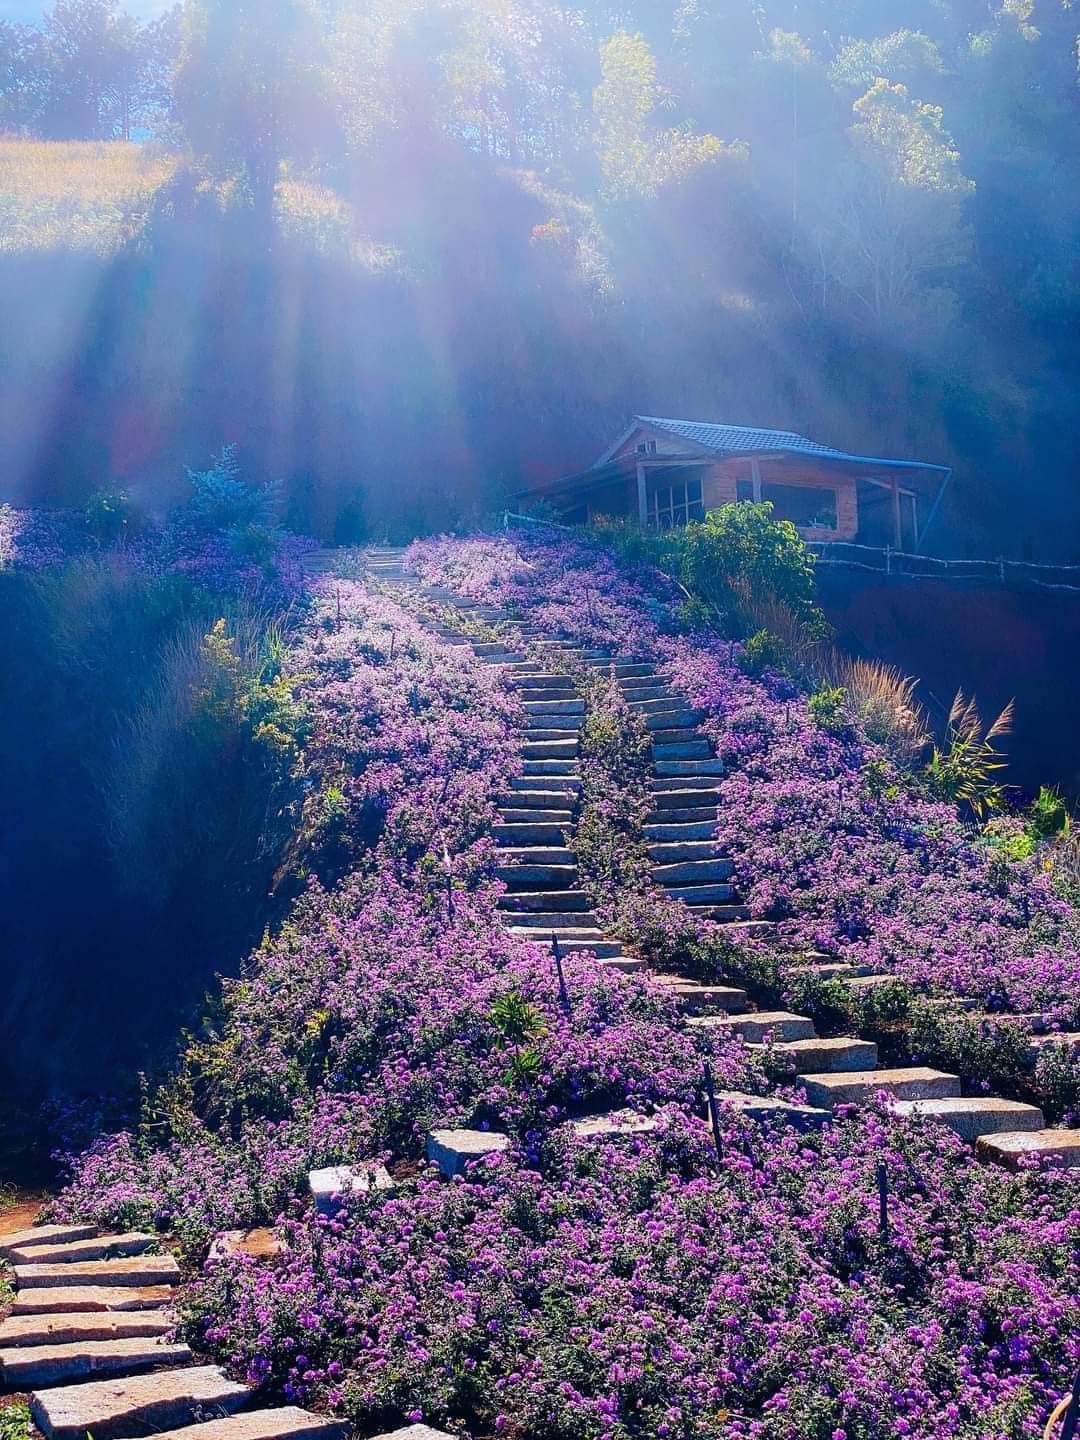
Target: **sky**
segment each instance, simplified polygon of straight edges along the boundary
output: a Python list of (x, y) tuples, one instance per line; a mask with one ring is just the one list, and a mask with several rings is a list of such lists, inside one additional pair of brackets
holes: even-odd
[[(0, 0), (0, 20), (28, 22), (39, 21), (48, 5), (48, 0)], [(140, 19), (151, 18), (160, 14), (168, 8), (172, 0), (128, 0), (124, 7)]]

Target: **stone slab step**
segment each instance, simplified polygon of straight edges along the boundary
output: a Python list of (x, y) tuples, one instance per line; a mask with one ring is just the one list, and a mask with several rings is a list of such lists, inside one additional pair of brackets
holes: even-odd
[(623, 955), (609, 957), (597, 954), (597, 963), (599, 968), (618, 970), (623, 973), (640, 973), (648, 969), (646, 961), (639, 957)]
[(567, 911), (544, 911), (532, 913), (525, 911), (503, 911), (503, 916), (514, 932), (524, 929), (546, 931), (556, 930), (560, 932), (560, 941), (562, 931), (586, 930), (597, 935), (602, 935), (596, 924), (596, 917), (590, 912)]
[(527, 714), (536, 716), (565, 715), (583, 715), (585, 710), (585, 703), (583, 699), (575, 699), (551, 700), (526, 700), (522, 702)]
[(821, 1129), (833, 1119), (830, 1110), (810, 1105), (797, 1104), (774, 1097), (752, 1095), (741, 1092), (720, 1091), (715, 1098), (722, 1104), (733, 1109), (746, 1118), (760, 1124), (782, 1122), (804, 1132)]
[(656, 674), (655, 666), (647, 663), (638, 663), (622, 661), (612, 661), (606, 657), (587, 657), (585, 663), (591, 668), (603, 671), (608, 671), (613, 668), (617, 678), (652, 676)]
[(542, 793), (565, 802), (572, 799), (582, 789), (582, 782), (576, 775), (551, 777), (525, 774), (510, 780), (510, 789), (513, 794), (528, 793)]
[(351, 1428), (348, 1422), (340, 1421), (292, 1406), (251, 1411), (158, 1433), (153, 1440), (346, 1440)]
[(720, 1015), (691, 1018), (686, 1022), (687, 1028), (696, 1033), (736, 1036), (751, 1044), (761, 1044), (769, 1035), (779, 1042), (788, 1042), (812, 1039), (815, 1033), (814, 1023), (810, 1018), (783, 1011), (763, 1011), (742, 1015), (732, 1016)]
[(703, 739), (665, 744), (654, 743), (652, 748), (653, 762), (704, 759), (712, 759), (712, 750), (710, 744)]
[(884, 1091), (895, 1100), (942, 1099), (959, 1096), (961, 1087), (958, 1077), (929, 1067), (906, 1067), (891, 1069), (882, 1069), (860, 1073), (853, 1072), (817, 1075), (799, 1073), (796, 1082), (806, 1090), (808, 1100), (811, 1104), (828, 1107), (843, 1103), (858, 1104), (872, 1099), (877, 1092)]
[(47, 1245), (37, 1245), (16, 1247), (9, 1250), (9, 1258), (12, 1264), (57, 1264), (104, 1259), (113, 1256), (129, 1256), (141, 1254), (158, 1244), (158, 1236), (140, 1232), (129, 1232), (121, 1234), (104, 1234), (90, 1238)]
[(734, 887), (727, 883), (706, 883), (695, 885), (674, 885), (663, 883), (668, 898), (681, 901), (692, 906), (704, 906), (711, 907), (725, 904), (734, 898), (735, 892)]
[(1044, 1050), (1057, 1047), (1062, 1049), (1073, 1058), (1080, 1054), (1080, 1032), (1049, 1032), (1030, 1036), (1027, 1053), (1029, 1060), (1035, 1061)]
[(574, 798), (565, 791), (556, 792), (549, 789), (541, 790), (516, 790), (511, 794), (499, 796), (500, 811), (505, 815), (505, 811), (520, 810), (568, 811), (570, 801)]
[[(599, 943), (605, 939), (604, 933), (594, 924), (585, 923), (557, 927), (560, 947), (565, 951), (567, 943), (579, 942), (590, 947), (594, 943)], [(521, 939), (550, 948), (550, 936), (544, 936), (542, 932), (538, 932), (537, 927), (528, 923), (531, 917), (527, 916), (507, 916), (504, 921), (510, 933)], [(571, 920), (578, 917), (569, 916)]]
[[(573, 682), (569, 676), (555, 672), (545, 672), (533, 671), (514, 679), (515, 686), (524, 689), (563, 688), (568, 687), (573, 688)], [(514, 667), (516, 672), (522, 667)]]
[(573, 758), (564, 759), (542, 759), (536, 760), (526, 759), (522, 761), (521, 772), (522, 777), (554, 777), (580, 779), (580, 771), (579, 762)]
[[(501, 826), (504, 830), (508, 827), (527, 825), (531, 827), (543, 826), (549, 829), (557, 829), (561, 831), (572, 824), (572, 815), (569, 809), (554, 807), (545, 810), (540, 807), (523, 806), (508, 804), (500, 808)], [(500, 829), (498, 824), (495, 829)]]
[[(671, 863), (654, 865), (650, 876), (656, 884), (668, 887), (679, 884), (692, 884), (728, 880), (733, 872), (733, 864), (729, 859), (717, 858), (714, 851), (713, 857), (677, 859)], [(700, 848), (706, 850), (713, 848), (707, 845)]]
[(689, 842), (708, 842), (709, 848), (715, 850), (715, 842), (713, 838), (717, 822), (713, 818), (700, 821), (678, 822), (671, 824), (648, 824), (643, 828), (646, 838), (658, 844), (685, 844)]
[(686, 788), (680, 784), (677, 789), (654, 791), (651, 797), (654, 810), (650, 814), (660, 811), (684, 811), (690, 809), (699, 809), (712, 808), (714, 815), (719, 796), (715, 790), (710, 790)]
[[(703, 861), (712, 861), (718, 859), (718, 848), (716, 842), (710, 838), (698, 839), (687, 839), (661, 840), (648, 846), (649, 858), (661, 865), (673, 865), (679, 863)], [(677, 829), (682, 827), (649, 827), (650, 829), (663, 828)], [(730, 867), (731, 861), (723, 861)]]
[(82, 1285), (120, 1287), (139, 1287), (178, 1284), (180, 1277), (180, 1267), (171, 1255), (150, 1255), (115, 1259), (54, 1264), (30, 1264), (12, 1267), (19, 1289)]
[(714, 803), (710, 805), (700, 805), (690, 806), (675, 804), (650, 811), (646, 817), (646, 834), (653, 827), (662, 824), (709, 824), (710, 834), (716, 831), (717, 819), (717, 807)]
[(658, 760), (654, 762), (654, 771), (657, 777), (663, 778), (680, 777), (710, 777), (721, 776), (726, 773), (726, 767), (723, 761), (715, 759), (691, 759), (689, 760)]
[(741, 1012), (748, 1008), (748, 996), (743, 988), (718, 984), (707, 984), (670, 976), (658, 975), (655, 980), (676, 999), (684, 1010), (693, 1013), (721, 1010), (729, 1014)]
[(652, 698), (634, 694), (626, 696), (626, 702), (632, 711), (641, 714), (681, 712), (686, 709), (685, 701), (665, 690), (662, 694)]
[(530, 846), (512, 849), (504, 849), (500, 857), (507, 867), (530, 866), (543, 866), (563, 868), (573, 868), (576, 862), (575, 852), (564, 846), (555, 847)]
[(653, 732), (667, 732), (673, 730), (691, 729), (697, 726), (706, 718), (704, 712), (697, 710), (681, 710), (673, 711), (665, 710), (647, 714), (645, 718), (646, 729)]
[(977, 1143), (977, 1152), (980, 1159), (1001, 1164), (1011, 1169), (1017, 1169), (1024, 1160), (1038, 1159), (1056, 1167), (1065, 1168), (1080, 1167), (1080, 1129), (1051, 1129), (1024, 1132), (1005, 1132), (980, 1137)]
[(555, 741), (527, 741), (522, 744), (520, 752), (524, 760), (531, 761), (561, 759), (575, 759), (580, 751), (577, 739)]
[(994, 1097), (932, 1099), (898, 1101), (893, 1105), (894, 1112), (907, 1117), (920, 1116), (946, 1126), (972, 1145), (982, 1136), (1002, 1132), (1038, 1132), (1045, 1128), (1043, 1112), (1036, 1106)]
[(160, 1308), (169, 1303), (173, 1293), (171, 1286), (161, 1285), (139, 1287), (59, 1286), (20, 1290), (11, 1302), (11, 1314), (15, 1316), (107, 1312), (125, 1312)]
[[(814, 1037), (776, 1043), (770, 1048), (773, 1054), (783, 1058), (802, 1074), (872, 1070), (878, 1064), (878, 1049), (874, 1042), (851, 1037), (827, 1038)], [(754, 1046), (756, 1050), (765, 1046)]]
[(539, 890), (523, 893), (509, 893), (500, 895), (497, 901), (497, 907), (504, 912), (539, 911), (583, 912), (590, 908), (591, 903), (585, 891), (566, 889), (546, 891)]
[(576, 745), (581, 726), (577, 724), (558, 726), (528, 724), (525, 726), (523, 745), (537, 742), (572, 742)]
[(667, 730), (657, 730), (652, 732), (652, 741), (654, 750), (659, 745), (672, 745), (701, 740), (700, 733), (694, 724), (690, 726), (678, 727)]
[(14, 1231), (0, 1237), (0, 1258), (8, 1258), (11, 1252), (26, 1247), (36, 1247), (91, 1239), (97, 1235), (99, 1226), (87, 1224), (56, 1224), (35, 1227)]
[(108, 1375), (129, 1375), (161, 1366), (184, 1365), (193, 1360), (192, 1352), (186, 1344), (166, 1341), (152, 1337), (84, 1341), (12, 1348), (0, 1351), (0, 1382), (9, 1389), (25, 1389), (41, 1386), (64, 1385), (96, 1377), (102, 1378)]
[(553, 889), (570, 890), (578, 880), (577, 864), (515, 863), (497, 866), (496, 876), (508, 886), (512, 893), (534, 890), (544, 886)]
[(169, 1370), (136, 1377), (92, 1382), (35, 1391), (31, 1398), (32, 1418), (47, 1440), (110, 1440), (147, 1435), (170, 1427), (190, 1425), (201, 1417), (218, 1411), (223, 1415), (238, 1409), (249, 1398), (249, 1388), (228, 1379), (216, 1365)]
[(539, 846), (557, 847), (559, 853), (572, 854), (564, 847), (565, 838), (564, 829), (560, 825), (512, 823), (510, 824), (497, 824), (492, 827), (492, 835), (497, 845), (516, 854), (527, 855), (531, 853), (528, 847)]
[(629, 1139), (656, 1132), (657, 1122), (655, 1118), (627, 1109), (606, 1114), (587, 1117), (572, 1122), (572, 1130), (575, 1138), (588, 1142), (601, 1142), (609, 1140)]
[[(749, 911), (746, 906), (738, 904), (721, 905), (713, 904), (691, 904), (683, 900), (689, 913), (699, 918), (732, 925), (749, 919)], [(672, 893), (668, 892), (668, 898), (675, 898)]]
[(720, 797), (720, 790), (715, 780), (710, 777), (679, 776), (653, 778), (648, 781), (648, 790), (654, 797), (659, 794), (698, 791), (706, 792), (710, 798), (709, 803), (717, 804)]
[(117, 1312), (73, 1312), (37, 1315), (12, 1315), (0, 1324), (0, 1350), (29, 1346), (61, 1345), (86, 1341), (147, 1338), (165, 1334), (176, 1325), (176, 1317), (172, 1312), (161, 1309), (148, 1309)]

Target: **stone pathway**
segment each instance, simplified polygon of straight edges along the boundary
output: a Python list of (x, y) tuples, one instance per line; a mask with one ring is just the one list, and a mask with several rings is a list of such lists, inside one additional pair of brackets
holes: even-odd
[[(0, 1322), (0, 1389), (30, 1393), (31, 1418), (47, 1440), (139, 1440), (150, 1434), (164, 1434), (170, 1440), (346, 1440), (349, 1425), (294, 1407), (262, 1408), (250, 1386), (231, 1381), (218, 1366), (198, 1364), (188, 1345), (171, 1338), (177, 1320), (171, 1308), (180, 1272), (175, 1258), (159, 1251), (159, 1237), (143, 1233), (108, 1234), (91, 1225), (42, 1225), (0, 1234), (0, 1259), (10, 1264), (17, 1289), (9, 1316)], [(375, 1440), (451, 1440), (424, 1426), (412, 1426)]]
[[(613, 674), (632, 711), (643, 716), (652, 737), (652, 810), (645, 825), (654, 882), (696, 915), (741, 929), (768, 930), (769, 925), (749, 920), (734, 892), (731, 863), (714, 840), (722, 768), (700, 726), (705, 717), (665, 681), (652, 663), (617, 659), (512, 619), (501, 609), (482, 606), (444, 588), (423, 586), (403, 570), (403, 549), (372, 548), (363, 553), (365, 566), (374, 578), (498, 629), (504, 639), (474, 642), (454, 624), (426, 623), (447, 644), (467, 645), (486, 663), (499, 666), (521, 697), (527, 717), (522, 743), (522, 773), (501, 798), (495, 838), (506, 854), (498, 873), (508, 888), (498, 904), (512, 933), (533, 941), (558, 939), (560, 951), (591, 950), (602, 965), (637, 971), (645, 965), (601, 929), (581, 888), (571, 839), (574, 807), (581, 789), (578, 740), (586, 708), (579, 689), (564, 671), (541, 662), (544, 655)], [(809, 1016), (757, 1010), (742, 986), (703, 983), (677, 975), (656, 975), (680, 1001), (689, 1026), (741, 1036), (751, 1047), (770, 1045), (773, 1056), (789, 1063), (791, 1079), (807, 1091), (808, 1106), (794, 1107), (742, 1094), (722, 1097), (753, 1115), (784, 1113), (801, 1125), (825, 1123), (836, 1104), (860, 1103), (883, 1091), (902, 1115), (920, 1114), (947, 1126), (987, 1158), (1014, 1167), (1023, 1156), (1036, 1154), (1080, 1166), (1080, 1130), (1049, 1129), (1039, 1107), (990, 1096), (964, 1097), (959, 1077), (925, 1066), (880, 1068), (876, 1044), (853, 1036), (819, 1038)], [(822, 956), (808, 956), (792, 967), (863, 990), (889, 979)], [(323, 552), (321, 567), (332, 565), (332, 552)]]

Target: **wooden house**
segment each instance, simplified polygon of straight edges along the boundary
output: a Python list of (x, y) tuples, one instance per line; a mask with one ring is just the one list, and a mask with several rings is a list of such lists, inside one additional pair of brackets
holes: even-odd
[(771, 501), (776, 518), (791, 520), (807, 541), (852, 541), (917, 551), (951, 474), (947, 468), (915, 461), (857, 456), (819, 444), (793, 432), (635, 415), (628, 426), (587, 470), (527, 491), (528, 497), (544, 496), (568, 523), (585, 523), (600, 517), (637, 517), (641, 524), (665, 529), (703, 518), (707, 510), (735, 501)]

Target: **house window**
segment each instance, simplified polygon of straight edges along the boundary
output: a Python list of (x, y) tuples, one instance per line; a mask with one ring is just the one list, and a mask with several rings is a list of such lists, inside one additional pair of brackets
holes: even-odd
[[(817, 529), (836, 530), (838, 526), (836, 491), (831, 488), (787, 485), (762, 481), (760, 485), (759, 499), (773, 503), (775, 519), (792, 521), (799, 529)], [(736, 494), (738, 501), (754, 501), (755, 497), (755, 482), (749, 479), (741, 479), (737, 481)]]
[(656, 529), (665, 530), (682, 526), (690, 522), (703, 520), (705, 513), (702, 495), (702, 483), (699, 477), (670, 485), (658, 485), (653, 491), (650, 510), (650, 522)]

